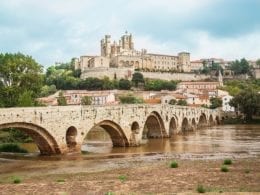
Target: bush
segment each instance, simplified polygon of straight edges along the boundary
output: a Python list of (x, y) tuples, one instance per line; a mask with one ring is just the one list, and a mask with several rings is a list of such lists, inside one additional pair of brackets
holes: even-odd
[(127, 178), (125, 175), (121, 175), (117, 178), (122, 182), (126, 181), (126, 177)]
[(176, 161), (172, 161), (170, 164), (170, 168), (178, 168), (178, 163)]
[(200, 193), (205, 193), (206, 191), (206, 190), (202, 185), (198, 185), (197, 188), (197, 192)]
[(4, 144), (0, 145), (0, 152), (6, 152), (21, 153), (28, 153), (28, 151), (20, 147), (19, 146), (19, 145), (12, 143), (6, 143), (8, 144)]
[(232, 160), (230, 159), (225, 159), (223, 164), (226, 165), (231, 165), (232, 164)]
[(14, 185), (15, 184), (17, 184), (21, 183), (21, 179), (17, 177), (16, 176), (13, 180)]
[(221, 171), (224, 172), (228, 172), (229, 171), (228, 167), (223, 165), (221, 168)]

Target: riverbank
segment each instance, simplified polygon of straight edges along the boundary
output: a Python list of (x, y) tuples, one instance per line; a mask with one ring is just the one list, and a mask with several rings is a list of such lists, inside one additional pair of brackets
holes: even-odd
[[(170, 156), (160, 155), (141, 157), (134, 157), (114, 159), (101, 159), (100, 162), (88, 160), (86, 161), (77, 159), (62, 161), (25, 161), (21, 167), (21, 162), (13, 161), (0, 161), (1, 167), (4, 163), (6, 168), (0, 168), (0, 187), (1, 189), (0, 194), (104, 194), (111, 192), (110, 194), (151, 194), (166, 193), (170, 194), (178, 192), (185, 193), (196, 193), (197, 185), (203, 185), (207, 192), (256, 192), (260, 193), (260, 157), (255, 157), (245, 158), (246, 156), (240, 155), (221, 155), (217, 156), (213, 155), (202, 155), (186, 154), (179, 156)], [(232, 158), (232, 165), (228, 165), (230, 172), (221, 172), (222, 161), (228, 156)], [(172, 160), (178, 161), (178, 168), (170, 168), (169, 165)], [(15, 178), (20, 178), (21, 184), (12, 184)]]

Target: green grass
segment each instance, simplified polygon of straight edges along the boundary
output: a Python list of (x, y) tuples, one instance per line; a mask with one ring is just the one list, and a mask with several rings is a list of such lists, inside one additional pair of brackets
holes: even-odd
[(127, 178), (125, 175), (121, 175), (117, 178), (122, 182), (125, 182)]
[(202, 186), (204, 185), (198, 185), (196, 190), (197, 190), (198, 193), (205, 193), (206, 191), (206, 189)]
[(178, 163), (176, 161), (172, 161), (170, 164), (170, 168), (178, 168)]
[(22, 180), (18, 177), (14, 177), (13, 179), (13, 183), (16, 184), (18, 184), (22, 182)]
[(65, 182), (65, 180), (63, 179), (58, 179), (57, 182), (62, 183), (60, 182)]
[(0, 147), (0, 152), (5, 152), (20, 153), (28, 153), (28, 151), (22, 148), (17, 144), (13, 143), (3, 143), (5, 144), (1, 144)]
[(225, 165), (231, 165), (232, 164), (232, 160), (230, 159), (225, 159), (223, 163)]
[(116, 194), (112, 192), (109, 192), (105, 193), (105, 195), (114, 195)]
[(224, 172), (228, 172), (229, 170), (229, 168), (227, 166), (223, 165), (221, 167), (221, 171)]

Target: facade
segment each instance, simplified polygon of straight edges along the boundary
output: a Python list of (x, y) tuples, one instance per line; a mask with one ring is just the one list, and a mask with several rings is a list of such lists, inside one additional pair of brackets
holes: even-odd
[[(63, 90), (63, 95), (66, 99), (67, 104), (70, 105), (81, 105), (81, 98), (87, 96), (91, 98), (92, 105), (110, 105), (117, 104), (115, 97), (115, 92), (113, 91), (96, 91), (78, 90), (65, 90), (64, 92)], [(54, 94), (47, 97), (39, 98), (38, 97), (38, 101), (39, 101), (46, 105), (51, 106), (57, 106), (58, 104), (57, 100), (59, 96), (59, 91)]]
[(235, 108), (230, 106), (229, 103), (233, 98), (233, 96), (227, 95), (226, 95), (222, 97), (222, 110), (225, 112), (234, 112), (235, 110)]
[(191, 72), (190, 53), (186, 52), (181, 52), (177, 55), (170, 55), (147, 53), (146, 48), (139, 51), (134, 48), (134, 43), (132, 34), (129, 34), (126, 32), (117, 43), (116, 41), (111, 42), (111, 36), (107, 35), (101, 40), (100, 44), (101, 56), (82, 56), (75, 60), (75, 69), (81, 69), (82, 73), (82, 78), (85, 78), (84, 74), (90, 71), (97, 70), (101, 68), (113, 68), (122, 69), (128, 68), (133, 70), (138, 69), (150, 72), (154, 72), (158, 71), (165, 72)]

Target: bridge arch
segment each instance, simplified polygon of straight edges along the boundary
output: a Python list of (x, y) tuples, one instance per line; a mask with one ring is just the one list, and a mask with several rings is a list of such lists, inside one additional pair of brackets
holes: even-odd
[(198, 127), (203, 127), (207, 126), (207, 121), (205, 113), (202, 113), (199, 118)]
[(190, 130), (189, 125), (188, 119), (185, 117), (182, 121), (182, 123), (181, 128), (183, 132), (185, 132), (189, 130)]
[(19, 122), (15, 122), (13, 123), (8, 123), (0, 124), (0, 129), (15, 128), (29, 135), (34, 141), (38, 147), (42, 155), (61, 154), (61, 151), (56, 141), (52, 135), (44, 128), (37, 125), (31, 123)]
[(76, 143), (77, 129), (73, 126), (72, 126), (68, 128), (66, 132), (66, 140), (67, 146), (69, 149), (70, 150), (74, 150), (76, 148), (77, 142)]
[(175, 134), (177, 133), (177, 123), (178, 125), (177, 116), (176, 118), (175, 116), (171, 118), (169, 125), (169, 136), (171, 137)]
[(196, 130), (196, 123), (195, 118), (192, 118), (192, 124), (191, 122), (192, 126), (192, 129), (195, 130)]
[(128, 140), (123, 130), (119, 125), (114, 122), (110, 120), (105, 120), (100, 122), (96, 124), (95, 125), (95, 126), (90, 129), (90, 130), (98, 126), (104, 129), (109, 135), (113, 144), (113, 146), (117, 146), (122, 147), (128, 146), (130, 145)]
[(214, 122), (213, 117), (214, 116), (210, 115), (209, 120), (209, 125), (212, 126), (214, 125)]
[(138, 134), (140, 130), (140, 128), (138, 122), (134, 121), (131, 126), (131, 131), (136, 134)]
[(152, 111), (148, 116), (145, 122), (145, 123), (142, 136), (143, 139), (150, 138), (156, 138), (163, 137), (167, 137), (167, 135), (164, 124), (163, 120), (159, 113), (155, 111)]
[(219, 116), (216, 116), (216, 120), (215, 118), (216, 122), (217, 123), (215, 124), (220, 125), (220, 121)]

